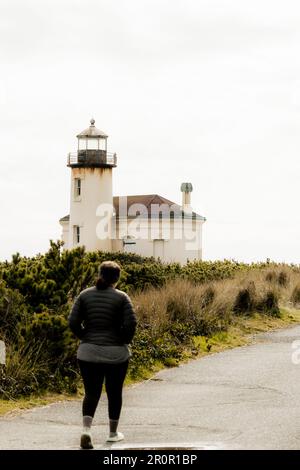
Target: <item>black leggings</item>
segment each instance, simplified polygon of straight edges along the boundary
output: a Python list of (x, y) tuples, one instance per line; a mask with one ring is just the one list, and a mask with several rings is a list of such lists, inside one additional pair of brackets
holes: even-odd
[(128, 367), (128, 361), (118, 364), (106, 364), (94, 363), (78, 360), (79, 365), (84, 385), (85, 395), (82, 408), (83, 416), (89, 416), (93, 417), (95, 413), (101, 395), (104, 378), (108, 400), (108, 407), (109, 419), (118, 421), (122, 406), (122, 390)]

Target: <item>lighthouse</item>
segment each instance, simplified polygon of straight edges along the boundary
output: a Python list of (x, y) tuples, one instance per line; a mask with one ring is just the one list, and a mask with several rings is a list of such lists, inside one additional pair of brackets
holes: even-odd
[(77, 151), (68, 155), (68, 166), (71, 170), (70, 217), (69, 215), (68, 227), (61, 220), (63, 227), (68, 233), (68, 249), (78, 246), (84, 246), (89, 251), (101, 250), (104, 251), (111, 251), (112, 247), (111, 234), (111, 219), (113, 215), (113, 209), (112, 171), (117, 165), (117, 157), (115, 153), (108, 152), (107, 147), (107, 142), (108, 136), (102, 131), (95, 127), (95, 120), (91, 118), (89, 127), (81, 132), (77, 136)]
[(72, 249), (78, 247), (83, 247), (89, 252), (95, 251), (132, 253), (146, 257), (154, 257), (166, 262), (178, 262), (183, 264), (190, 260), (202, 260), (202, 226), (206, 219), (191, 208), (191, 193), (193, 188), (191, 183), (181, 183), (182, 203), (180, 205), (156, 193), (121, 196), (113, 195), (113, 186), (112, 182), (113, 170), (117, 165), (117, 157), (115, 153), (108, 152), (107, 144), (108, 136), (102, 131), (95, 127), (95, 120), (91, 119), (89, 127), (77, 135), (77, 151), (68, 155), (68, 166), (71, 171), (70, 213), (59, 220), (62, 228), (62, 239), (65, 249)]

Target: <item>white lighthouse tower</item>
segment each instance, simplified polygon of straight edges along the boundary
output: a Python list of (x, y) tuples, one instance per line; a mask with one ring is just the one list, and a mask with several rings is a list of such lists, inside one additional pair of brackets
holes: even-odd
[(68, 165), (71, 169), (71, 184), (70, 213), (69, 220), (60, 219), (63, 227), (63, 238), (65, 242), (66, 248), (72, 249), (77, 246), (85, 246), (87, 251), (103, 250), (104, 251), (111, 251), (112, 247), (111, 234), (111, 223), (113, 203), (112, 184), (112, 170), (117, 164), (117, 155), (107, 152), (107, 140), (108, 136), (103, 132), (95, 127), (95, 120), (91, 119), (89, 127), (77, 135), (78, 143), (78, 148), (76, 152), (68, 154)]

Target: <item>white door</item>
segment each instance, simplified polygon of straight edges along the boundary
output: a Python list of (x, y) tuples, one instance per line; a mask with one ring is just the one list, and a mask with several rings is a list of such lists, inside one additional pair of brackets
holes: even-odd
[(164, 258), (164, 240), (154, 240), (154, 257), (156, 258), (160, 258), (162, 261)]

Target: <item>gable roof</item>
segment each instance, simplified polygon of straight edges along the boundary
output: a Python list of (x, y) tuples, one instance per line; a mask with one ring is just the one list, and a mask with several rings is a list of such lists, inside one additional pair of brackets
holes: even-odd
[[(184, 214), (181, 207), (177, 204), (163, 197), (156, 194), (152, 194), (148, 195), (140, 195), (118, 196), (113, 197), (113, 203), (115, 210), (115, 215), (117, 219), (123, 216), (122, 211), (122, 205), (128, 208), (126, 215), (133, 218), (138, 215), (139, 209), (137, 206), (133, 208), (133, 216), (128, 215), (128, 209), (136, 204), (143, 205), (146, 209), (145, 213), (140, 212), (140, 217), (143, 217), (143, 215), (148, 218), (157, 216), (160, 217), (182, 218)], [(187, 216), (197, 220), (204, 220), (205, 222), (206, 218), (194, 212), (193, 212)], [(156, 205), (157, 209), (163, 205), (166, 210), (166, 213), (162, 212), (161, 216), (158, 212), (154, 211)], [(69, 215), (68, 215), (60, 219), (60, 222), (65, 222), (69, 221)], [(172, 211), (168, 211), (171, 207)], [(126, 201), (128, 206), (125, 205)]]

